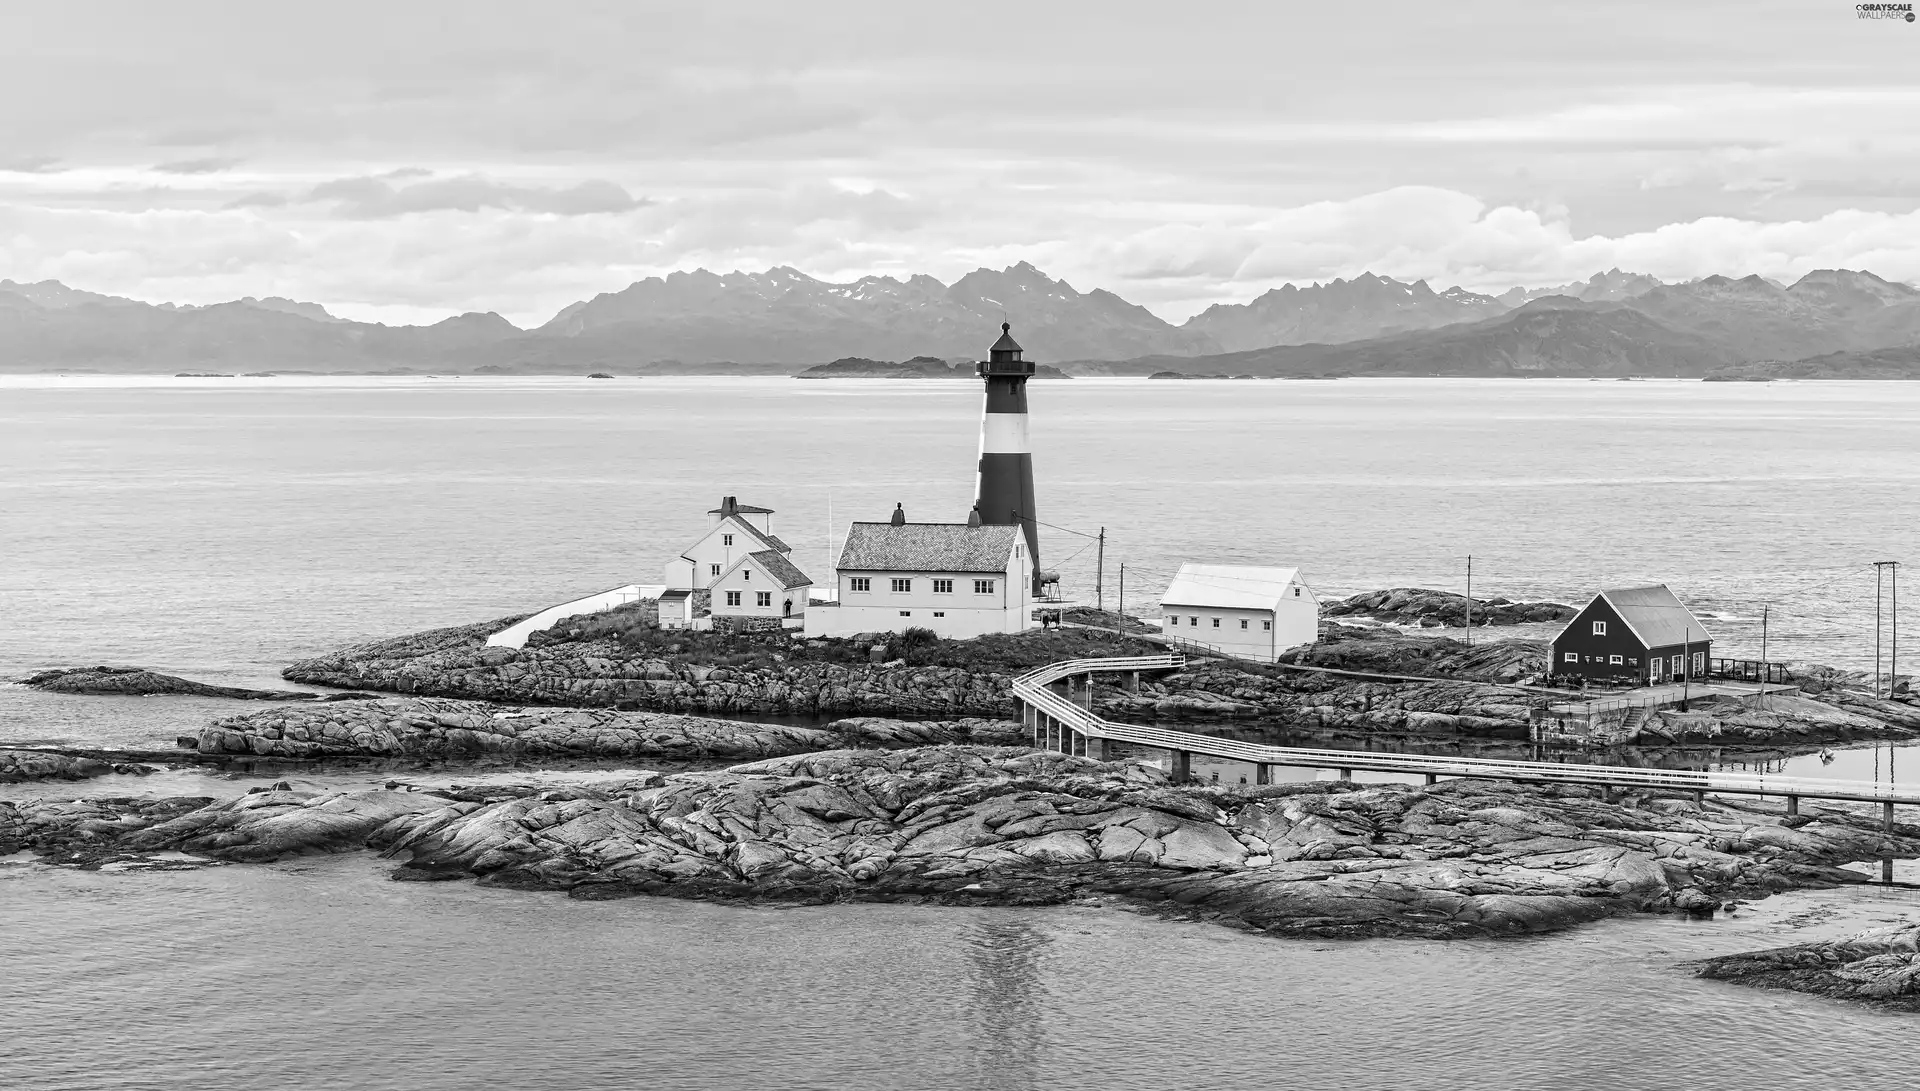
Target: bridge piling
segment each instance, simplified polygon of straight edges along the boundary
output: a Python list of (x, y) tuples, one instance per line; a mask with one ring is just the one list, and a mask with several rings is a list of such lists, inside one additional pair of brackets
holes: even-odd
[(1256, 785), (1269, 785), (1273, 783), (1272, 778), (1273, 765), (1265, 763), (1255, 763), (1255, 775)]
[(1338, 774), (1338, 779), (1344, 781), (1351, 781), (1353, 778), (1353, 771), (1349, 768), (1341, 768), (1337, 770)]
[(1425, 774), (1425, 784), (1430, 786), (1436, 784), (1438, 778), (1437, 774), (1429, 772)]
[[(1786, 813), (1791, 816), (1800, 814), (1799, 803), (1799, 796), (1794, 794), (1787, 795)], [(1701, 793), (1696, 792), (1696, 797)]]
[(1184, 783), (1191, 779), (1191, 752), (1177, 749), (1171, 751), (1171, 762), (1170, 779), (1176, 783)]

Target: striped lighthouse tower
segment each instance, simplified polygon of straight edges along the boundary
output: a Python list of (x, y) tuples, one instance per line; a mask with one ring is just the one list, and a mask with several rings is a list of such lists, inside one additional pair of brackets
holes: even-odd
[(990, 525), (1021, 525), (1032, 564), (1034, 597), (1041, 596), (1040, 552), (1038, 545), (1033, 468), (1030, 454), (1026, 384), (1036, 369), (1033, 363), (1022, 360), (1022, 349), (1011, 337), (1009, 323), (1003, 323), (1001, 337), (990, 349), (990, 359), (977, 364), (985, 385), (977, 490), (974, 508), (980, 523)]

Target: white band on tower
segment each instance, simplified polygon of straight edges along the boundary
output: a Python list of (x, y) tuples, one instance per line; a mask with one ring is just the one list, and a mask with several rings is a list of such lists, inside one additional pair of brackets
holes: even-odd
[(980, 454), (1030, 454), (1028, 415), (1023, 413), (985, 413), (982, 418)]

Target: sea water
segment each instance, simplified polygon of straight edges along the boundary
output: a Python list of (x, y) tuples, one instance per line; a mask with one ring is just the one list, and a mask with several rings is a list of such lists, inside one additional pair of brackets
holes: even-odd
[[(1844, 1006), (1697, 981), (1672, 968), (1680, 958), (1794, 941), (1913, 910), (1901, 888), (1781, 897), (1729, 922), (1620, 921), (1513, 943), (1304, 943), (1090, 909), (1007, 911), (848, 907), (770, 911), (658, 902), (576, 903), (553, 896), (387, 883), (357, 855), (260, 867), (83, 875), (25, 862), (0, 864), (0, 1087), (1040, 1087), (1589, 1087), (1906, 1086), (1899, 1022)], [(618, 584), (651, 581), (726, 494), (768, 508), (803, 569), (825, 573), (832, 539), (852, 519), (960, 519), (971, 502), (979, 393), (971, 383), (753, 379), (0, 377), (0, 678), (58, 665), (136, 664), (225, 684), (272, 685), (286, 661), (368, 638), (519, 613)], [(1476, 594), (1580, 601), (1601, 585), (1658, 579), (1698, 606), (1722, 654), (1758, 656), (1763, 605), (1770, 657), (1872, 669), (1875, 585), (1863, 562), (1907, 555), (1920, 502), (1920, 384), (1444, 381), (1230, 382), (1074, 380), (1031, 387), (1045, 563), (1090, 595), (1103, 527), (1107, 603), (1145, 608), (1183, 559), (1299, 565), (1324, 594), (1412, 584), (1461, 590), (1471, 552)], [(248, 706), (213, 699), (64, 697), (0, 685), (0, 741), (155, 746)], [(198, 773), (0, 790), (0, 796), (209, 790)], [(1823, 775), (1865, 777), (1865, 748)]]

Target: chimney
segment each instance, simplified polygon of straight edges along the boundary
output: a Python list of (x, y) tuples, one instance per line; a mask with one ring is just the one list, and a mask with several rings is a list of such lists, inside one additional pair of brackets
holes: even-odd
[(970, 529), (980, 527), (982, 523), (980, 512), (977, 506), (970, 510), (967, 524)]
[(906, 523), (906, 517), (902, 505), (896, 502), (896, 508), (890, 520), (892, 526), (904, 526)]
[(985, 386), (975, 511), (981, 522), (988, 525), (1017, 525), (1022, 528), (1034, 574), (1032, 594), (1040, 598), (1040, 553), (1038, 545), (1034, 483), (1028, 428), (1026, 382), (1035, 372), (1035, 364), (1022, 360), (1023, 350), (1011, 337), (1009, 323), (1002, 323), (1002, 335), (990, 349), (990, 359), (977, 365)]
[(723, 497), (721, 507), (722, 518), (737, 515), (737, 497), (733, 496)]

